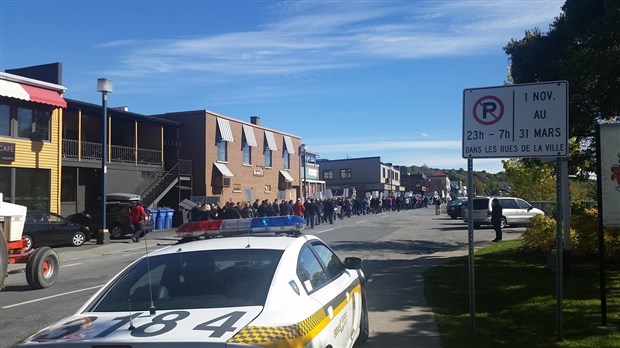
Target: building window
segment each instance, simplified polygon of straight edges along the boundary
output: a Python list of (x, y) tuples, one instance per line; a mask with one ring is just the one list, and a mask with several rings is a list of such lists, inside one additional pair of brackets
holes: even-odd
[(0, 136), (15, 137), (31, 139), (40, 141), (45, 140), (50, 141), (50, 135), (51, 107), (41, 106), (17, 106), (10, 104), (0, 104)]
[(50, 128), (51, 112), (48, 110), (38, 110), (34, 109), (34, 122), (35, 128), (34, 130), (37, 136), (37, 140), (45, 140), (50, 141)]
[(273, 167), (273, 163), (271, 159), (271, 150), (267, 144), (265, 144), (265, 168), (269, 168)]
[(10, 136), (10, 126), (11, 122), (10, 109), (10, 105), (0, 104), (0, 136)]
[(340, 179), (350, 179), (351, 177), (351, 169), (341, 169), (340, 172)]
[(241, 185), (239, 184), (233, 184), (232, 191), (235, 192), (241, 192)]
[(286, 148), (284, 148), (283, 151), (283, 168), (286, 169), (290, 169), (290, 156)]
[(227, 141), (225, 141), (222, 137), (218, 135), (216, 140), (217, 152), (217, 160), (220, 161), (227, 161)]
[(242, 163), (247, 165), (251, 165), (251, 147), (248, 143), (245, 137), (245, 135), (243, 135), (242, 142)]
[(332, 170), (325, 170), (323, 173), (323, 179), (325, 180), (329, 180), (334, 179), (334, 171)]

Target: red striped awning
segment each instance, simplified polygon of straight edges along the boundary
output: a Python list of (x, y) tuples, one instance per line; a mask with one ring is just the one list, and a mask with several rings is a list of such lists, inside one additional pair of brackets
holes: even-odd
[(0, 80), (0, 95), (3, 96), (23, 100), (46, 104), (62, 108), (66, 108), (67, 104), (58, 91), (46, 89), (25, 84), (4, 80)]

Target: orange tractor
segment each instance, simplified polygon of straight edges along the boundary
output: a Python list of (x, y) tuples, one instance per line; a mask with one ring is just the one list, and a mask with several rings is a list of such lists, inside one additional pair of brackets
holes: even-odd
[(54, 284), (57, 278), (59, 270), (59, 258), (57, 252), (49, 247), (42, 247), (26, 251), (27, 247), (27, 243), (22, 237), (27, 209), (25, 206), (4, 202), (2, 193), (0, 193), (0, 290), (4, 285), (5, 277), (10, 273), (19, 273), (25, 270), (22, 268), (9, 271), (9, 264), (26, 264), (25, 273), (28, 284), (33, 288), (37, 289), (46, 288)]

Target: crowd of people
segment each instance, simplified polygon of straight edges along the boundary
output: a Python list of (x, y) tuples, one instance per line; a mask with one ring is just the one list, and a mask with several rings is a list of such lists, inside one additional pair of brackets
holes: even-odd
[(199, 204), (189, 211), (187, 216), (189, 221), (232, 219), (277, 216), (296, 215), (304, 218), (311, 229), (318, 225), (326, 223), (333, 224), (338, 220), (369, 214), (379, 214), (384, 212), (405, 210), (426, 207), (431, 203), (427, 197), (421, 194), (407, 197), (400, 197), (392, 196), (380, 198), (344, 198), (340, 197), (328, 199), (322, 199), (308, 198), (303, 204), (299, 197), (296, 201), (290, 200), (281, 200), (275, 199), (271, 201), (267, 199), (261, 200), (257, 199), (252, 203), (248, 201), (234, 203), (229, 201), (223, 205), (215, 204)]

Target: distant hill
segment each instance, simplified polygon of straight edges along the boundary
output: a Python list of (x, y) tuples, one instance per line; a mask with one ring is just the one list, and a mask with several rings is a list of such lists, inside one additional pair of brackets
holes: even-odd
[[(479, 195), (494, 195), (498, 194), (501, 187), (502, 173), (495, 174), (486, 172), (487, 171), (474, 171), (475, 193)], [(447, 174), (449, 179), (452, 181), (461, 181), (465, 186), (469, 187), (468, 180), (468, 174), (467, 170), (461, 168), (457, 170), (453, 169), (447, 169), (431, 168), (427, 166), (409, 166), (408, 171), (412, 174), (416, 174), (421, 173), (427, 176), (427, 177), (432, 175), (438, 171), (442, 171)]]

